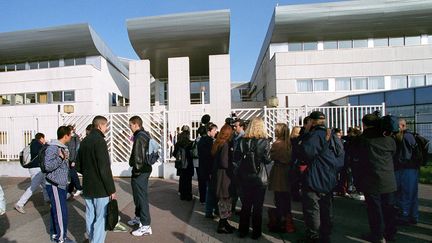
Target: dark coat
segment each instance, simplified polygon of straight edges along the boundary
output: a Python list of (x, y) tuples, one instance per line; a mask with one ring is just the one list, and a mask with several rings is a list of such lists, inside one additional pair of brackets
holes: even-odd
[[(255, 139), (243, 138), (241, 142), (242, 153), (243, 157), (251, 149), (248, 144), (251, 140), (251, 147), (253, 146), (252, 143), (257, 143), (254, 151), (255, 157), (255, 166), (259, 166), (262, 163), (267, 164), (271, 164), (270, 153), (270, 139)], [(256, 168), (255, 168), (251, 161), (242, 160), (239, 169), (239, 177), (240, 183), (242, 187), (246, 187), (265, 186), (261, 180), (258, 176), (256, 172)]]
[(213, 177), (216, 183), (216, 187), (217, 193), (218, 198), (226, 198), (230, 197), (230, 189), (231, 181), (233, 174), (233, 167), (231, 158), (229, 151), (229, 144), (225, 142), (217, 152), (215, 156), (215, 163), (216, 167), (214, 172), (211, 174), (218, 175)]
[(76, 166), (77, 171), (83, 175), (83, 193), (84, 197), (97, 198), (106, 197), (116, 192), (112, 174), (110, 161), (107, 144), (104, 138), (105, 137), (101, 131), (97, 129), (93, 129), (88, 136), (85, 137), (80, 146), (77, 157)]
[(32, 162), (30, 164), (28, 168), (38, 168), (40, 167), (38, 159), (32, 160), (38, 156), (40, 150), (42, 149), (43, 145), (39, 140), (35, 139), (33, 139), (30, 144), (30, 150), (31, 158)]
[(394, 160), (394, 166), (395, 170), (406, 169), (419, 169), (420, 165), (419, 162), (414, 159), (414, 155), (416, 146), (418, 146), (414, 136), (410, 131), (405, 131), (404, 133), (403, 131), (403, 136), (401, 142), (396, 139), (397, 151)]
[(269, 184), (269, 190), (273, 191), (282, 192), (290, 191), (290, 179), (291, 175), (290, 171), (291, 165), (291, 158), (288, 157), (290, 153), (288, 153), (286, 145), (283, 141), (277, 140), (272, 144), (271, 149), (271, 154), (270, 156), (274, 163), (270, 173)]
[(181, 147), (186, 153), (186, 159), (187, 167), (183, 169), (178, 169), (178, 175), (181, 176), (193, 176), (194, 174), (194, 167), (193, 162), (192, 149), (193, 141), (190, 140), (188, 135), (186, 133), (182, 133), (178, 136), (178, 140), (176, 143), (174, 147), (173, 155), (176, 157)]
[(134, 133), (134, 142), (132, 148), (131, 156), (129, 160), (129, 164), (132, 168), (132, 177), (137, 177), (143, 173), (151, 173), (152, 171), (152, 166), (147, 163), (147, 158), (146, 154), (148, 150), (149, 144), (148, 145), (149, 141), (150, 134), (146, 131), (144, 129), (140, 129)]
[(392, 137), (384, 137), (379, 129), (375, 128), (369, 128), (364, 130), (363, 134), (353, 140), (353, 162), (354, 164), (352, 169), (356, 171), (357, 178), (354, 178), (360, 191), (366, 193), (377, 194), (390, 193), (396, 191), (396, 183), (393, 164), (393, 157), (396, 151), (396, 143)]
[(200, 175), (204, 180), (208, 180), (212, 172), (214, 162), (213, 157), (211, 154), (212, 144), (213, 146), (214, 139), (206, 135), (202, 137), (198, 143), (199, 166)]

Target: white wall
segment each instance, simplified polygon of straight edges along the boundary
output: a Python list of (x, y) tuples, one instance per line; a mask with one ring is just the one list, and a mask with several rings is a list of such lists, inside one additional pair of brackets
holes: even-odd
[(150, 60), (140, 60), (138, 61), (131, 61), (129, 64), (130, 85), (129, 87), (130, 101), (129, 112), (146, 112), (150, 111), (150, 77), (151, 79), (150, 70)]
[(224, 124), (225, 118), (229, 116), (231, 111), (231, 89), (230, 66), (230, 55), (210, 55), (209, 58), (209, 77), (210, 99), (210, 106), (212, 117), (212, 121), (218, 124)]

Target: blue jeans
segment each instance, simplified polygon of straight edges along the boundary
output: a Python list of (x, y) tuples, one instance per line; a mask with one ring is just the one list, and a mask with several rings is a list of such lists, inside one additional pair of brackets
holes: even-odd
[(104, 197), (102, 198), (85, 198), (86, 210), (86, 230), (89, 237), (90, 242), (95, 243), (101, 243), (105, 242), (106, 235), (105, 224), (107, 212), (107, 205), (109, 201), (109, 197)]
[(66, 239), (67, 232), (68, 216), (68, 211), (67, 207), (66, 198), (67, 193), (66, 190), (53, 185), (47, 184), (46, 186), (46, 190), (50, 199), (51, 207), (51, 212), (50, 231), (51, 235), (56, 235), (55, 240), (60, 241)]
[(419, 216), (418, 207), (418, 176), (419, 172), (418, 169), (402, 169), (395, 171), (396, 180), (397, 184), (397, 206), (401, 209), (402, 213), (402, 217), (406, 219), (413, 219), (417, 221)]

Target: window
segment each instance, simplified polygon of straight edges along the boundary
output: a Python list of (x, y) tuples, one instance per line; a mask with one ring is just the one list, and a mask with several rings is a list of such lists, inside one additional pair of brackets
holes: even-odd
[(64, 59), (64, 66), (74, 66), (75, 65), (74, 58), (70, 58), (68, 59)]
[(36, 102), (36, 94), (34, 93), (27, 93), (29, 94), (25, 94), (25, 104), (35, 104)]
[(389, 45), (388, 40), (388, 38), (376, 38), (372, 41), (374, 41), (374, 47), (387, 47)]
[(427, 76), (426, 74), (426, 85), (432, 85), (432, 74), (428, 74)]
[(19, 63), (17, 64), (16, 65), (16, 69), (17, 71), (21, 70), (25, 70), (26, 68), (26, 64), (24, 63)]
[(48, 61), (42, 61), (40, 62), (39, 63), (39, 67), (40, 69), (44, 68), (48, 68)]
[(0, 145), (3, 145), (8, 144), (8, 135), (7, 131), (0, 131)]
[(394, 89), (407, 88), (407, 76), (392, 76), (391, 79), (391, 88)]
[(12, 96), (13, 95), (0, 95), (0, 105), (9, 105), (11, 104)]
[(413, 45), (420, 45), (421, 43), (421, 36), (409, 36), (405, 37), (405, 44), (406, 46)]
[(71, 102), (75, 101), (75, 96), (74, 91), (64, 91), (63, 96), (64, 94), (64, 102)]
[(324, 41), (324, 49), (337, 49), (337, 41)]
[(48, 103), (48, 97), (47, 92), (43, 92), (41, 93), (37, 93), (37, 99), (38, 103), (39, 103), (43, 104)]
[(312, 80), (308, 79), (309, 80), (298, 80), (297, 83), (297, 91), (300, 92), (311, 92), (313, 91), (312, 86), (313, 88)]
[(52, 102), (60, 102), (64, 101), (62, 99), (62, 91), (54, 91), (56, 92), (52, 92)]
[(322, 79), (324, 80), (314, 80), (313, 83), (313, 90), (316, 91), (328, 91), (328, 80), (326, 79)]
[(24, 104), (24, 94), (16, 94), (15, 97), (15, 104), (21, 105), (19, 104)]
[(342, 78), (336, 78), (335, 81), (335, 87), (336, 91), (341, 90), (351, 90), (351, 79), (348, 77), (344, 77)]
[(411, 75), (409, 76), (408, 77), (409, 83), (409, 87), (413, 87), (424, 86), (425, 84), (425, 76), (423, 75)]
[(15, 71), (15, 64), (8, 64), (7, 66), (6, 64), (7, 71)]
[(375, 76), (377, 77), (369, 77), (368, 82), (368, 89), (371, 90), (383, 89), (385, 88), (385, 84), (384, 77), (380, 76)]
[(305, 42), (303, 46), (303, 48), (305, 51), (308, 50), (317, 50), (317, 42)]
[(29, 64), (29, 68), (32, 69), (38, 69), (38, 62), (30, 62)]
[(302, 43), (288, 43), (288, 51), (302, 51)]
[(50, 68), (59, 67), (59, 60), (50, 60), (49, 62), (49, 66)]
[(389, 46), (403, 46), (404, 44), (404, 38), (402, 37), (392, 37), (390, 38), (389, 39)]
[[(204, 104), (208, 104), (209, 102), (209, 82), (207, 81), (191, 81), (190, 86), (190, 100), (191, 104), (200, 104), (202, 103), (202, 99), (204, 99)], [(202, 92), (204, 92), (204, 97), (202, 97)]]
[(362, 39), (358, 40), (353, 40), (353, 47), (356, 48), (363, 48), (368, 47), (368, 40), (366, 39)]
[(352, 78), (352, 89), (355, 90), (366, 90), (367, 88), (367, 78)]
[(339, 49), (343, 49), (352, 48), (352, 40), (345, 40), (343, 41), (338, 41), (338, 45)]
[(86, 58), (84, 57), (80, 58), (75, 58), (75, 65), (85, 65), (86, 63)]
[(0, 65), (0, 72), (5, 72), (6, 70), (6, 65)]

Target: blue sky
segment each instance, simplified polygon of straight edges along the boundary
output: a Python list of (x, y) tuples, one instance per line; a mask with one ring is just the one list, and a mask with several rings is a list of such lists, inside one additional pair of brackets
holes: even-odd
[(249, 81), (252, 73), (275, 6), (280, 5), (317, 2), (327, 2), (323, 0), (204, 0), (75, 0), (71, 1), (61, 0), (24, 0), (8, 1), (0, 0), (0, 32), (6, 32), (68, 24), (81, 23), (89, 23), (109, 46), (116, 55), (128, 58), (138, 59), (128, 39), (125, 19), (174, 13), (226, 9), (231, 9), (231, 35), (230, 44), (231, 66), (231, 78), (233, 82), (242, 81)]

